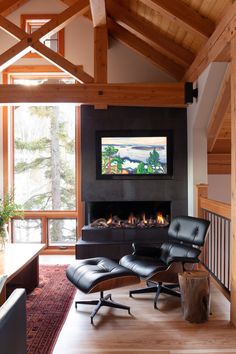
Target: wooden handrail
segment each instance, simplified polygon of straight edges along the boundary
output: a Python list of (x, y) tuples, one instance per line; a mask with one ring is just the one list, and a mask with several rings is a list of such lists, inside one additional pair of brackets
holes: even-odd
[(221, 216), (230, 220), (231, 220), (231, 205), (229, 204), (217, 201), (202, 197), (199, 198), (200, 208), (211, 212)]

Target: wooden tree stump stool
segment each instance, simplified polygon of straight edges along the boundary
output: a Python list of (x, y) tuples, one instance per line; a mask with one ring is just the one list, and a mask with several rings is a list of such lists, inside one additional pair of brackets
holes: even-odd
[(193, 323), (200, 323), (204, 322), (208, 320), (209, 311), (210, 307), (210, 279), (209, 274), (205, 271), (196, 270), (194, 271), (187, 271), (178, 274), (180, 287), (181, 297), (181, 301), (184, 318), (186, 320)]

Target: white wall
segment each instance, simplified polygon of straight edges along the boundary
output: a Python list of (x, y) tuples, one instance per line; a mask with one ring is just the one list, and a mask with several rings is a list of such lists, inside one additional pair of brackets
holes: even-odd
[(227, 63), (218, 63), (214, 62), (202, 73), (195, 84), (198, 86), (199, 92), (198, 100), (187, 108), (188, 126), (188, 189), (189, 215), (195, 215), (195, 188), (196, 184), (204, 183), (208, 183), (207, 166), (207, 128), (211, 112), (222, 82), (225, 71), (227, 67)]
[(208, 178), (208, 198), (226, 203), (231, 204), (231, 175), (209, 175)]

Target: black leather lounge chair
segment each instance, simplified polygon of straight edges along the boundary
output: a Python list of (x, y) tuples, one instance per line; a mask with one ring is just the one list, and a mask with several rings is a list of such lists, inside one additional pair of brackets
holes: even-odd
[(180, 297), (180, 293), (173, 288), (178, 287), (178, 273), (188, 269), (192, 269), (195, 264), (199, 262), (199, 256), (201, 252), (200, 246), (203, 246), (210, 222), (206, 220), (198, 218), (186, 216), (181, 216), (173, 219), (169, 227), (168, 231), (171, 241), (165, 242), (159, 246), (135, 244), (133, 246), (134, 250), (133, 254), (127, 255), (121, 258), (120, 264), (136, 273), (139, 277), (145, 279), (147, 284), (146, 288), (130, 291), (129, 295), (155, 292), (154, 304), (154, 308), (157, 308), (157, 301), (160, 293), (164, 293)]

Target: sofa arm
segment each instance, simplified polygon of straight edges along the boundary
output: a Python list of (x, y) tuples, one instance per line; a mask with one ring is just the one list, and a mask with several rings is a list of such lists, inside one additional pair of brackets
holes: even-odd
[(6, 301), (0, 308), (0, 340), (1, 354), (17, 353), (18, 354), (26, 354), (26, 296), (25, 289), (16, 289), (9, 297)]

